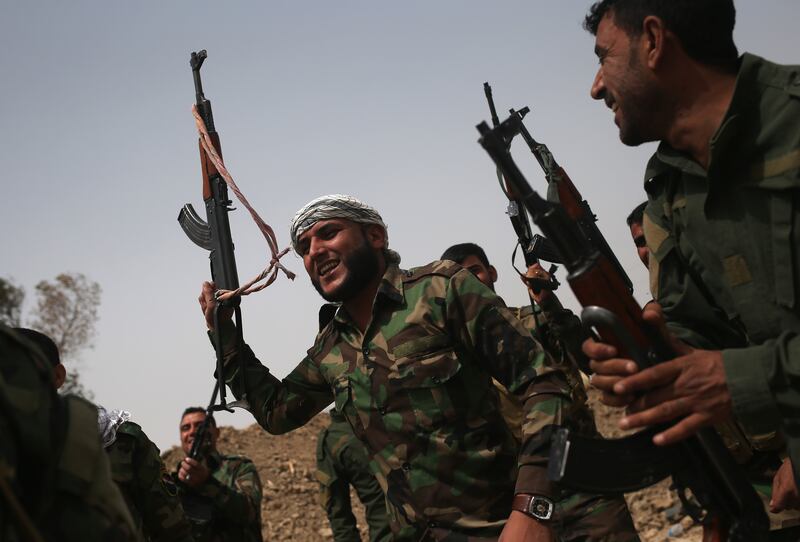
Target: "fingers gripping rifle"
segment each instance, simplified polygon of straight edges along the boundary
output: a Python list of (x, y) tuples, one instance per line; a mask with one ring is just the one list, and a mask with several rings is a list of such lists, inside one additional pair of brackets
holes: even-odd
[[(501, 188), (509, 200), (506, 212), (517, 235), (518, 242), (512, 255), (512, 266), (517, 247), (521, 248), (527, 269), (541, 259), (555, 264), (561, 262), (560, 256), (552, 245), (544, 236), (533, 234), (527, 213), (518, 198), (504, 180), (501, 170), (497, 167), (497, 178)], [(525, 279), (536, 293), (544, 289), (551, 290), (556, 290), (560, 284), (555, 277), (557, 266), (552, 264), (548, 271), (549, 279), (531, 278)], [(490, 111), (493, 126), (497, 127), (500, 123), (494, 103), (491, 86), (485, 81), (484, 90)]]
[[(573, 434), (568, 429), (559, 429), (553, 440), (548, 470), (550, 478), (565, 486), (596, 493), (618, 493), (644, 488), (671, 474), (684, 504), (691, 505), (685, 491), (689, 488), (703, 509), (694, 506), (693, 514), (704, 522), (704, 540), (740, 542), (765, 540), (769, 525), (761, 500), (713, 428), (705, 428), (689, 439), (671, 446), (656, 447), (651, 437), (663, 427), (655, 427), (621, 439), (602, 440)], [(522, 129), (521, 116), (514, 114), (493, 130), (484, 122), (477, 127), (481, 135), (479, 142), (491, 157), (530, 214), (534, 222), (557, 248), (569, 273), (567, 279), (577, 299), (585, 308), (582, 315), (584, 322), (594, 327), (603, 341), (615, 346), (622, 356), (632, 358), (643, 368), (676, 357), (664, 339), (643, 321), (641, 309), (612, 261), (585, 232), (578, 221), (563, 205), (545, 200), (533, 191), (509, 153), (508, 141)]]
[(602, 252), (612, 265), (623, 280), (628, 291), (633, 292), (633, 285), (631, 280), (607, 243), (596, 224), (597, 218), (591, 209), (588, 202), (584, 199), (562, 167), (558, 165), (547, 146), (535, 140), (521, 121), (530, 110), (527, 106), (518, 111), (511, 109), (510, 115), (518, 118), (519, 133), (544, 171), (548, 184), (547, 200), (561, 204), (572, 219), (576, 221), (584, 236)]
[[(189, 239), (202, 248), (209, 251), (210, 264), (212, 280), (218, 290), (236, 290), (239, 284), (228, 215), (233, 209), (228, 194), (227, 185), (200, 143), (200, 154), (203, 184), (202, 189), (207, 221), (201, 219), (191, 204), (184, 205), (179, 214), (178, 221)], [(214, 341), (217, 361), (216, 372), (217, 381), (207, 411), (207, 420), (215, 409), (232, 411), (232, 407), (249, 408), (245, 395), (239, 400), (227, 404), (223, 370), (223, 355), (221, 334), (218, 327), (220, 311), (233, 311), (235, 315), (237, 339), (240, 348), (243, 342), (240, 301), (240, 297), (236, 296), (224, 301), (218, 300), (214, 313)], [(207, 128), (215, 149), (221, 155), (221, 148), (219, 136), (215, 129), (210, 101), (204, 96), (200, 74), (200, 69), (208, 54), (205, 50), (191, 53), (190, 65), (193, 74), (196, 97), (196, 107)], [(215, 405), (218, 392), (220, 403)]]

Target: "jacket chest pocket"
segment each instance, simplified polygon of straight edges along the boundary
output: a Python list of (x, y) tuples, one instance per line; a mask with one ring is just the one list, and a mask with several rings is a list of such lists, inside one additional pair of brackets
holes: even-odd
[(462, 365), (452, 348), (442, 350), (410, 354), (405, 357), (397, 358), (387, 377), (387, 391), (386, 410), (401, 415), (405, 421), (426, 429), (435, 428), (459, 418), (458, 399), (466, 394), (460, 385), (459, 373)]
[(342, 376), (333, 382), (334, 400), (335, 408), (347, 419), (351, 426), (355, 435), (358, 439), (363, 441), (365, 435), (364, 426), (361, 422), (358, 410), (353, 402), (352, 384), (347, 376)]

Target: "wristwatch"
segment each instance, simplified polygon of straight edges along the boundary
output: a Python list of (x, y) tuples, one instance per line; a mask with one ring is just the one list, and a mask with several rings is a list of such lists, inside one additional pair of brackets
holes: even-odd
[(554, 510), (554, 504), (552, 500), (544, 496), (531, 494), (516, 494), (512, 501), (512, 510), (519, 511), (539, 521), (546, 522), (552, 518)]

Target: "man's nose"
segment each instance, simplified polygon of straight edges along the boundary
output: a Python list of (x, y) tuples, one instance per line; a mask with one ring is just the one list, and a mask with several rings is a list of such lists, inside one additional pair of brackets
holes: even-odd
[(602, 73), (602, 68), (599, 68), (590, 89), (590, 94), (593, 99), (598, 100), (605, 98), (605, 87), (603, 78)]

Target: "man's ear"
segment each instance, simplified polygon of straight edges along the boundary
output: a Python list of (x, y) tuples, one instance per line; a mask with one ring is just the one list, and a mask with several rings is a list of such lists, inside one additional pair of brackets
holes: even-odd
[(644, 18), (642, 25), (641, 46), (644, 50), (643, 52), (646, 64), (651, 70), (657, 69), (663, 60), (665, 50), (667, 30), (662, 19), (656, 16), (651, 15)]
[(57, 390), (61, 388), (65, 382), (66, 378), (66, 370), (63, 364), (60, 363), (54, 367), (53, 370), (54, 385)]
[(497, 280), (498, 274), (495, 267), (491, 265), (489, 267), (489, 273), (491, 281), (494, 284)]
[(364, 230), (367, 241), (373, 249), (383, 249), (386, 245), (386, 232), (382, 227), (376, 224), (367, 224)]

